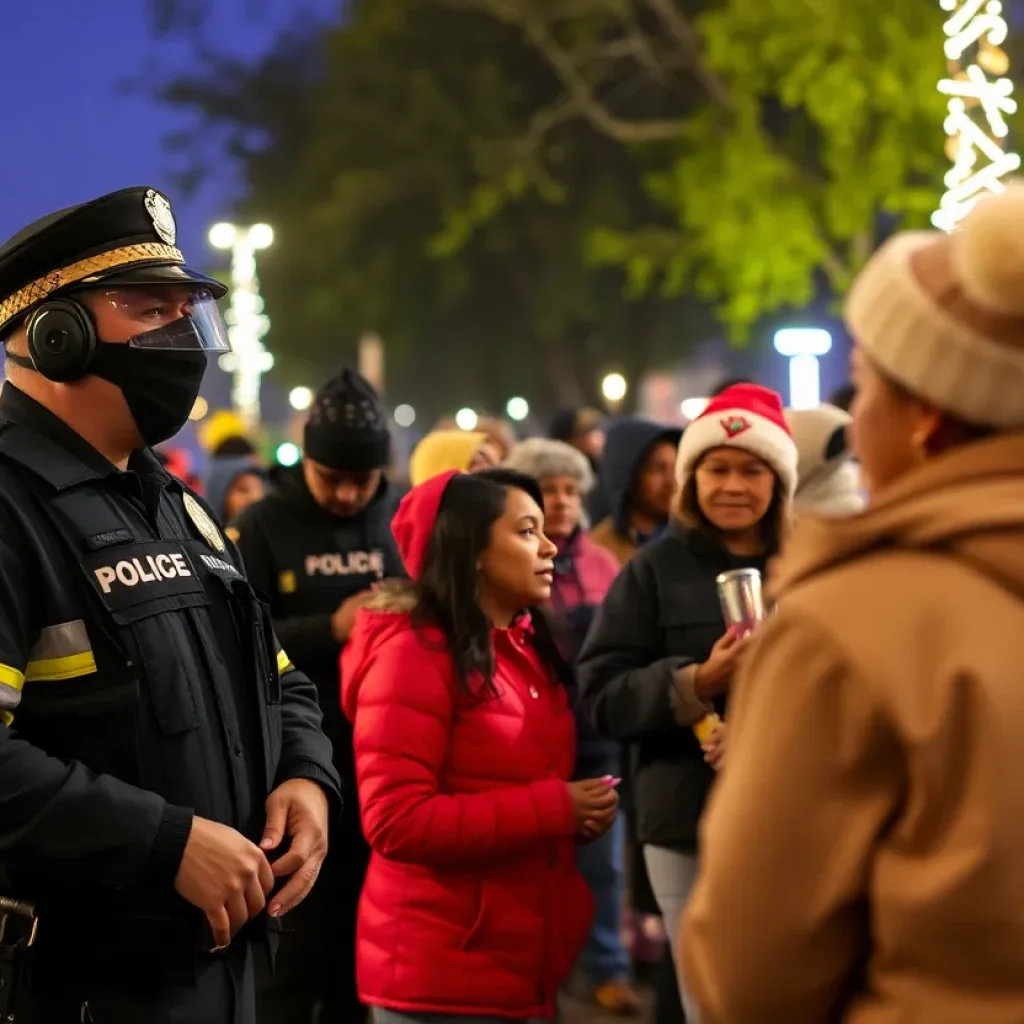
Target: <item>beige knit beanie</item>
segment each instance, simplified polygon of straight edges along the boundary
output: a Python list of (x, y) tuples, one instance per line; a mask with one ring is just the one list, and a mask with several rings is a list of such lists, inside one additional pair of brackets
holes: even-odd
[(855, 282), (847, 303), (846, 322), (856, 342), (887, 375), (924, 400), (971, 424), (1009, 430), (1024, 429), (1024, 180), (1009, 181), (1004, 192), (981, 199), (954, 232), (905, 232), (893, 237), (875, 253)]

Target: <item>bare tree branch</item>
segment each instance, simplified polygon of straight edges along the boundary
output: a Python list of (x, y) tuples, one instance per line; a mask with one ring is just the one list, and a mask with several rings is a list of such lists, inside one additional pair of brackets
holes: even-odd
[[(665, 141), (677, 138), (686, 124), (684, 119), (632, 120), (618, 117), (597, 97), (594, 86), (583, 73), (575, 56), (559, 42), (549, 27), (552, 14), (563, 14), (564, 10), (545, 5), (546, 18), (538, 15), (531, 5), (520, 0), (446, 0), (451, 4), (485, 11), (507, 23), (519, 26), (528, 40), (546, 60), (568, 92), (568, 100), (556, 105), (557, 115), (551, 126), (569, 120), (573, 115), (581, 117), (602, 133), (619, 142), (629, 144)], [(605, 46), (604, 55), (623, 53), (619, 41)], [(611, 0), (607, 12), (621, 15), (622, 7)], [(545, 111), (538, 117), (543, 121), (552, 115)]]
[(824, 254), (821, 265), (830, 284), (837, 293), (847, 290), (852, 275), (850, 269), (840, 256), (833, 249), (829, 249)]
[(728, 109), (732, 106), (731, 98), (726, 84), (704, 65), (701, 55), (700, 40), (690, 21), (676, 7), (675, 0), (646, 0), (648, 7), (655, 13), (686, 59), (686, 64), (690, 72), (716, 103)]
[(579, 114), (595, 128), (617, 141), (628, 144), (671, 140), (679, 136), (686, 123), (684, 119), (633, 121), (616, 116), (597, 98), (591, 85), (581, 73), (570, 55), (560, 44), (540, 19), (528, 15), (520, 22), (527, 37), (547, 60), (568, 91)]

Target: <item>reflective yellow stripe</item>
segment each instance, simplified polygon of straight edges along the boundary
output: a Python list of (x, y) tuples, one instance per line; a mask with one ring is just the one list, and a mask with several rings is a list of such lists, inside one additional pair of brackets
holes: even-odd
[(294, 666), (291, 660), (283, 649), (279, 649), (277, 653), (277, 667), (280, 676), (289, 671), (293, 670)]
[(5, 726), (9, 726), (13, 720), (12, 711), (20, 704), (21, 693), (25, 678), (24, 674), (19, 670), (4, 664), (0, 664), (0, 722)]
[(25, 675), (20, 671), (4, 664), (0, 663), (0, 685), (7, 687), (20, 692), (23, 686)]
[(27, 664), (25, 677), (28, 682), (53, 681), (60, 681), (97, 673), (97, 668), (92, 651), (69, 656), (31, 661)]

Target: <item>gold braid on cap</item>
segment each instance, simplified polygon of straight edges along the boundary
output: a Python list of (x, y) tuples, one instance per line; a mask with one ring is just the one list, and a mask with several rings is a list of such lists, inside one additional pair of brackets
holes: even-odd
[(27, 309), (64, 287), (81, 282), (95, 274), (148, 261), (157, 261), (184, 264), (184, 257), (180, 250), (173, 246), (160, 243), (142, 243), (114, 249), (80, 261), (62, 269), (55, 270), (23, 287), (0, 304), (0, 328)]

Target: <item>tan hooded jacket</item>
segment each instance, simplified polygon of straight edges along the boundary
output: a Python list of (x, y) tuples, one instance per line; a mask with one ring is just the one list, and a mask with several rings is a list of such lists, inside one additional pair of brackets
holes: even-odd
[(781, 562), (774, 586), (781, 605), (750, 651), (731, 698), (728, 760), (702, 825), (702, 873), (684, 921), (684, 976), (705, 1011), (701, 1024), (911, 1024), (1007, 1024), (1024, 1021), (1024, 437), (1016, 435), (966, 446), (920, 467), (886, 490), (868, 512), (849, 520), (805, 522)]

